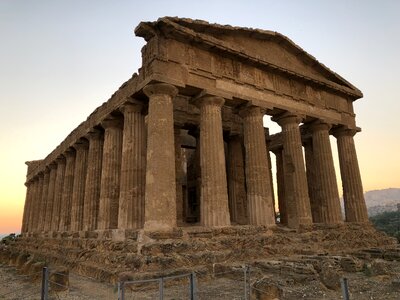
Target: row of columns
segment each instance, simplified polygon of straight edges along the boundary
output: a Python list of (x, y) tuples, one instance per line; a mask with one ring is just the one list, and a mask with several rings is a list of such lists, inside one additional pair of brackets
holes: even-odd
[[(105, 134), (97, 130), (91, 131), (28, 184), (26, 204), (22, 232), (37, 231), (72, 231), (119, 228), (143, 228), (147, 230), (169, 230), (177, 226), (177, 219), (181, 220), (181, 192), (179, 186), (176, 151), (178, 138), (174, 130), (173, 99), (178, 93), (177, 88), (171, 85), (160, 83), (146, 86), (143, 90), (149, 99), (148, 109), (147, 132), (141, 103), (129, 102), (121, 110), (125, 120), (109, 117), (101, 123)], [(226, 167), (221, 112), (225, 99), (210, 95), (204, 95), (194, 100), (200, 110), (200, 123), (201, 225), (209, 227), (230, 225), (231, 216), (239, 223), (246, 223), (254, 225), (275, 225), (274, 201), (268, 155), (269, 151), (264, 137), (263, 118), (264, 113), (259, 107), (251, 106), (241, 109), (240, 114), (243, 119), (244, 154), (239, 140), (233, 136), (228, 146), (228, 178)], [(301, 118), (288, 112), (272, 118), (282, 127), (283, 150), (276, 152), (277, 160), (279, 208), (282, 213), (282, 220), (292, 227), (314, 222), (333, 223), (341, 222), (341, 217), (338, 192), (329, 139), (329, 125), (322, 122), (316, 122), (309, 125), (312, 135), (311, 144), (306, 148), (307, 175), (303, 157), (301, 136), (299, 126)], [(366, 221), (366, 211), (353, 139), (350, 131), (337, 131), (338, 145), (347, 221)], [(247, 215), (242, 214), (246, 207)], [(245, 162), (239, 158), (244, 155)]]

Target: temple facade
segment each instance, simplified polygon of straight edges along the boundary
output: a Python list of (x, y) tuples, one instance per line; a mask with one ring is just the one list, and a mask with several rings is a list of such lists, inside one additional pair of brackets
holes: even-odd
[[(346, 222), (369, 222), (353, 136), (360, 130), (356, 125), (352, 102), (362, 97), (362, 93), (347, 81), (326, 67), (282, 34), (268, 31), (211, 24), (203, 21), (166, 17), (153, 22), (141, 22), (135, 30), (136, 35), (144, 38), (147, 42), (142, 51), (142, 67), (105, 102), (74, 130), (43, 160), (29, 161), (26, 183), (27, 188), (22, 227), (22, 235), (120, 230), (171, 231), (176, 227), (189, 226), (219, 227), (223, 226), (258, 225), (273, 226), (277, 223), (276, 210), (280, 213), (279, 223), (294, 229), (314, 223), (335, 224)], [(339, 159), (346, 216), (342, 215), (329, 135), (336, 137)], [(279, 133), (271, 136), (263, 125), (264, 115), (269, 115), (283, 130)], [(274, 197), (271, 169), (271, 151), (276, 157), (277, 200)]]

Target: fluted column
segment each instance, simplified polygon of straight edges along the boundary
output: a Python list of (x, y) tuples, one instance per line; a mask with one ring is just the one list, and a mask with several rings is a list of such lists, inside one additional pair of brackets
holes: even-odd
[(29, 231), (29, 225), (28, 227), (29, 220), (29, 216), (31, 207), (33, 190), (33, 182), (31, 181), (25, 183), (26, 189), (26, 194), (24, 206), (22, 223), (21, 228), (21, 233), (24, 233)]
[(243, 138), (237, 135), (229, 137), (228, 146), (228, 184), (229, 206), (231, 221), (240, 224), (247, 224), (247, 198), (245, 184), (245, 179), (244, 160), (242, 148)]
[(276, 173), (277, 187), (278, 201), (278, 205), (280, 216), (280, 223), (284, 225), (288, 225), (288, 219), (286, 206), (285, 191), (284, 173), (283, 156), (283, 150), (284, 149), (280, 148), (274, 151), (274, 153), (276, 157)]
[(35, 176), (32, 180), (32, 196), (31, 203), (29, 211), (28, 220), (27, 227), (28, 225), (28, 232), (33, 232), (35, 231), (34, 222), (36, 221), (34, 221), (37, 205), (37, 198), (39, 182), (38, 176)]
[(183, 192), (182, 188), (183, 182), (182, 156), (182, 151), (181, 147), (182, 141), (180, 128), (176, 127), (174, 130), (175, 155), (175, 161), (176, 183), (176, 206), (177, 222), (178, 226), (183, 224)]
[(49, 185), (50, 175), (50, 168), (46, 167), (44, 171), (43, 185), (41, 199), (39, 216), (38, 227), (39, 232), (45, 231), (44, 230), (46, 219), (46, 212), (48, 196)]
[(313, 152), (316, 176), (318, 179), (320, 189), (318, 189), (317, 194), (320, 201), (322, 222), (329, 224), (342, 222), (340, 203), (336, 177), (331, 147), (329, 137), (329, 131), (332, 126), (321, 121), (317, 121), (309, 125), (308, 125), (312, 133)]
[(308, 190), (302, 147), (299, 125), (302, 119), (289, 113), (284, 113), (284, 114), (274, 118), (282, 128), (283, 141), (284, 157), (285, 185), (285, 192), (286, 206), (288, 214), (288, 226), (294, 228), (298, 227), (300, 225), (306, 225), (312, 223), (311, 211)]
[(63, 189), (64, 180), (66, 165), (66, 161), (64, 156), (60, 156), (56, 159), (57, 165), (57, 170), (55, 182), (54, 193), (54, 202), (53, 206), (52, 215), (51, 230), (54, 231), (58, 231), (59, 227), (60, 219), (61, 208)]
[(230, 218), (228, 204), (226, 169), (225, 156), (222, 125), (221, 108), (224, 102), (223, 98), (212, 96), (203, 96), (197, 100), (200, 107), (200, 158), (202, 185), (201, 186), (201, 225), (210, 227), (215, 226), (226, 226), (230, 225)]
[(173, 99), (178, 93), (177, 88), (171, 85), (159, 83), (146, 86), (143, 91), (149, 97), (147, 147), (146, 179), (145, 196), (145, 221), (144, 228), (147, 230), (169, 230), (176, 226), (176, 185), (174, 131), (173, 106)]
[(117, 118), (112, 118), (104, 120), (101, 124), (104, 129), (105, 129), (103, 151), (102, 167), (100, 197), (98, 223), (98, 229), (114, 229), (118, 227), (119, 194), (120, 190), (121, 159), (122, 155), (122, 140), (123, 134), (122, 130), (123, 126), (122, 120)]
[(85, 186), (87, 169), (88, 144), (87, 140), (81, 139), (73, 146), (76, 150), (76, 157), (74, 175), (73, 190), (72, 194), (71, 207), (71, 224), (70, 231), (79, 231), (83, 229), (83, 210), (84, 202)]
[(144, 206), (146, 166), (146, 137), (145, 118), (142, 112), (144, 106), (140, 103), (129, 103), (125, 104), (121, 110), (124, 115), (124, 121), (122, 151), (121, 178), (119, 202), (118, 228), (125, 229), (131, 229), (142, 228), (144, 223)]
[(272, 193), (271, 180), (269, 172), (267, 149), (263, 124), (263, 113), (259, 107), (253, 106), (247, 108), (241, 112), (243, 119), (243, 127), (245, 151), (246, 163), (245, 165), (248, 208), (249, 224), (256, 225), (270, 225), (275, 224), (274, 210), (272, 205), (273, 201)]
[(43, 187), (44, 175), (43, 171), (38, 174), (37, 185), (37, 187), (35, 193), (35, 199), (34, 208), (32, 212), (32, 223), (33, 221), (32, 227), (34, 232), (38, 232), (40, 231), (39, 224), (41, 205)]
[(322, 216), (320, 199), (318, 196), (318, 190), (320, 190), (320, 186), (319, 179), (316, 174), (316, 165), (314, 159), (313, 146), (312, 139), (311, 137), (304, 141), (304, 147), (306, 170), (307, 180), (310, 203), (311, 210), (313, 223), (322, 223)]
[(60, 216), (59, 231), (69, 231), (71, 222), (71, 209), (72, 197), (74, 181), (74, 175), (75, 165), (76, 151), (70, 147), (64, 154), (66, 160), (66, 164), (62, 194), (62, 199), (61, 203)]
[(338, 151), (341, 177), (342, 181), (344, 202), (346, 219), (346, 222), (368, 222), (368, 215), (363, 192), (363, 188), (354, 141), (353, 137), (357, 131), (355, 130), (341, 128), (333, 132), (337, 140)]
[(268, 170), (270, 182), (271, 192), (272, 198), (271, 196), (274, 221), (276, 224), (276, 217), (275, 210), (276, 212), (275, 199), (274, 188), (273, 184), (272, 165), (271, 159), (268, 142), (266, 141), (267, 148), (267, 152)]
[(49, 184), (47, 197), (45, 221), (44, 226), (44, 231), (50, 231), (51, 229), (53, 213), (54, 198), (55, 184), (57, 172), (57, 165), (56, 163), (52, 163), (49, 165), (50, 171)]
[(97, 229), (97, 220), (99, 211), (99, 207), (101, 184), (102, 163), (103, 155), (103, 144), (104, 138), (103, 133), (99, 130), (94, 130), (85, 135), (89, 142), (87, 165), (87, 171), (85, 187), (83, 220), (83, 230), (90, 231)]

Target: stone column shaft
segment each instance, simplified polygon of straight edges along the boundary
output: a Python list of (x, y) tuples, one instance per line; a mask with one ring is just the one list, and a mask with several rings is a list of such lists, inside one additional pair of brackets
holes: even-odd
[(44, 175), (45, 174), (41, 173), (38, 175), (37, 184), (36, 182), (37, 185), (35, 193), (35, 199), (32, 214), (32, 231), (37, 232), (39, 232), (39, 221), (41, 205), (42, 194), (43, 186)]
[(58, 158), (57, 159), (57, 171), (54, 190), (54, 201), (52, 215), (51, 230), (54, 231), (58, 231), (59, 229), (60, 218), (61, 210), (61, 206), (63, 190), (64, 179), (66, 166), (66, 162), (65, 158), (62, 156)]
[(38, 224), (38, 228), (39, 232), (40, 232), (44, 231), (45, 227), (46, 217), (46, 212), (48, 196), (49, 185), (50, 175), (50, 169), (46, 167), (46, 169), (44, 172), (43, 187), (42, 191), (39, 216)]
[(318, 196), (317, 192), (320, 188), (319, 179), (316, 174), (316, 166), (314, 161), (314, 157), (312, 140), (311, 138), (304, 143), (305, 160), (306, 164), (306, 170), (308, 189), (313, 223), (322, 223), (322, 214), (321, 210), (322, 206), (320, 202), (320, 198)]
[(145, 189), (146, 167), (146, 137), (145, 118), (142, 112), (143, 106), (139, 103), (127, 103), (121, 110), (124, 115), (124, 124), (122, 150), (121, 179), (119, 203), (118, 228), (125, 229), (132, 229), (143, 228), (144, 222), (144, 205)]
[(28, 221), (29, 223), (29, 215), (31, 207), (32, 198), (33, 186), (32, 181), (25, 183), (26, 187), (26, 194), (24, 206), (22, 223), (21, 230), (22, 233), (28, 232), (29, 230)]
[(70, 231), (71, 213), (72, 195), (73, 191), (74, 179), (75, 161), (76, 153), (74, 149), (70, 149), (65, 153), (66, 161), (66, 165), (64, 179), (62, 194), (62, 198), (60, 212), (60, 216), (59, 231)]
[(87, 170), (88, 142), (81, 140), (73, 146), (76, 150), (76, 155), (73, 187), (71, 205), (71, 224), (70, 231), (81, 231), (83, 228), (83, 214), (84, 204), (85, 186)]
[(246, 163), (246, 176), (247, 196), (248, 206), (249, 224), (256, 225), (270, 225), (275, 224), (275, 216), (273, 206), (273, 200), (271, 182), (268, 163), (267, 149), (263, 124), (263, 115), (260, 108), (255, 106), (246, 109), (243, 113), (243, 127), (245, 151)]
[(51, 163), (49, 167), (50, 167), (50, 171), (49, 184), (47, 197), (46, 210), (45, 222), (44, 227), (44, 231), (50, 231), (51, 229), (53, 212), (54, 198), (55, 184), (57, 172), (57, 166), (55, 163)]
[(183, 182), (182, 156), (182, 152), (181, 145), (182, 141), (181, 135), (180, 128), (175, 128), (174, 132), (175, 154), (175, 161), (176, 183), (176, 204), (177, 224), (182, 226), (183, 222), (183, 192), (182, 188)]
[(87, 171), (85, 187), (83, 220), (84, 220), (83, 226), (83, 230), (87, 231), (91, 231), (97, 229), (97, 220), (99, 212), (99, 207), (101, 184), (102, 163), (103, 155), (103, 145), (104, 137), (102, 131), (92, 131), (86, 136), (89, 141), (89, 145), (87, 163)]
[(312, 132), (313, 154), (315, 166), (316, 177), (320, 185), (317, 193), (321, 209), (322, 222), (327, 224), (338, 223), (342, 222), (341, 210), (338, 191), (333, 159), (329, 136), (329, 130), (331, 126), (322, 122), (318, 121), (310, 125), (310, 128)]
[(280, 223), (286, 225), (288, 224), (288, 219), (286, 206), (285, 191), (284, 172), (283, 153), (283, 149), (281, 148), (275, 151), (276, 161), (276, 168), (277, 188), (278, 200), (278, 204), (280, 215)]
[(353, 137), (356, 132), (355, 130), (349, 130), (343, 129), (337, 131), (334, 133), (337, 140), (340, 167), (343, 190), (344, 204), (345, 208), (346, 222), (368, 222), (368, 215), (364, 197), (363, 189), (356, 151)]
[(235, 222), (239, 224), (248, 224), (247, 215), (247, 198), (245, 184), (245, 173), (244, 166), (243, 147), (242, 143), (243, 141), (241, 137), (236, 135), (231, 137), (228, 142), (228, 185), (229, 205), (231, 221)]
[(118, 216), (119, 204), (120, 182), (122, 149), (122, 139), (123, 135), (122, 130), (122, 120), (116, 118), (114, 119), (107, 119), (101, 124), (105, 130), (104, 137), (102, 167), (101, 182), (100, 197), (98, 221), (98, 229), (114, 229), (118, 228)]
[(308, 190), (302, 147), (300, 131), (299, 126), (301, 119), (296, 116), (289, 114), (285, 114), (277, 118), (274, 118), (282, 128), (284, 154), (285, 188), (285, 193), (286, 205), (288, 216), (288, 226), (294, 228), (298, 227), (300, 225), (306, 225), (312, 223), (311, 211)]
[(173, 104), (172, 100), (177, 95), (178, 91), (174, 86), (166, 84), (153, 84), (145, 87), (143, 92), (149, 97), (147, 147), (146, 179), (145, 198), (145, 222), (144, 226), (145, 230), (170, 230), (176, 226), (176, 183), (174, 133)]
[(211, 96), (205, 96), (197, 100), (200, 104), (200, 159), (202, 184), (201, 187), (201, 222), (203, 226), (211, 227), (214, 226), (226, 226), (230, 225), (230, 218), (228, 204), (226, 169), (225, 156), (222, 125), (221, 108), (224, 102), (223, 98)]
[(31, 208), (29, 214), (29, 220), (28, 225), (30, 229), (29, 228), (29, 232), (34, 232), (36, 231), (35, 224), (35, 216), (38, 203), (39, 183), (39, 178), (37, 175), (33, 180), (33, 184), (32, 201)]

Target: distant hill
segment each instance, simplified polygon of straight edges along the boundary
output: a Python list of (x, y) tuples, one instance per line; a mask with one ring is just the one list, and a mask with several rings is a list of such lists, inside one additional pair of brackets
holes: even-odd
[(369, 191), (364, 194), (369, 216), (374, 216), (381, 213), (386, 212), (397, 211), (397, 204), (400, 204), (400, 188), (388, 188), (390, 189), (375, 190)]

